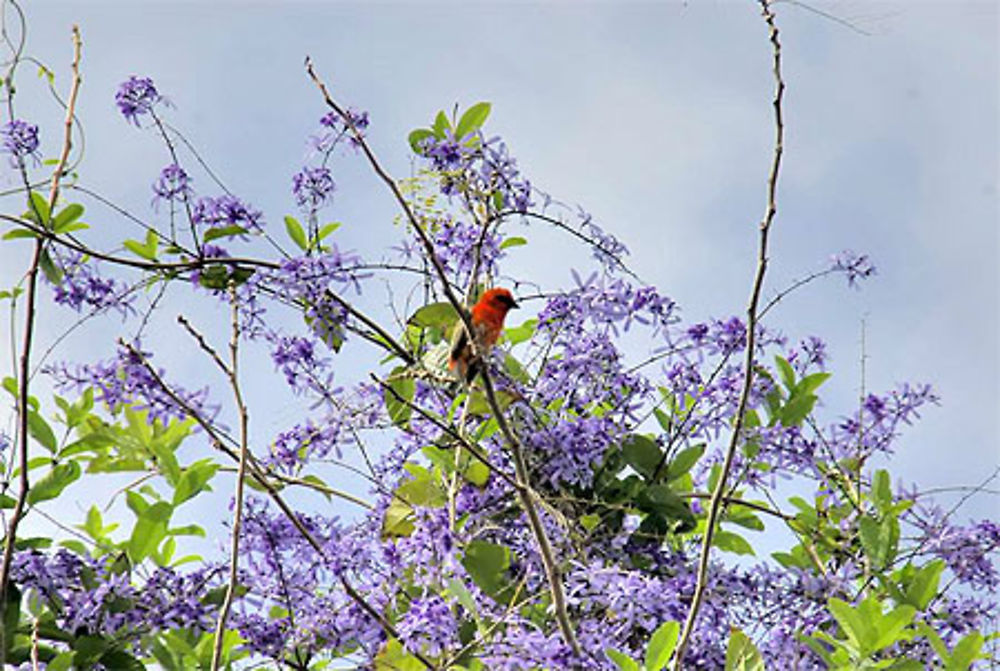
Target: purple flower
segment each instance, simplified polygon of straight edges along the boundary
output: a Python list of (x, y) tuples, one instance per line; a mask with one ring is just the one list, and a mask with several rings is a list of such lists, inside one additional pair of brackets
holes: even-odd
[(154, 105), (162, 99), (151, 78), (145, 77), (138, 77), (134, 75), (120, 85), (115, 97), (120, 111), (126, 120), (139, 125), (139, 117), (149, 114), (153, 109)]
[(407, 649), (414, 652), (422, 651), (432, 656), (438, 656), (457, 643), (457, 625), (455, 617), (447, 603), (439, 596), (432, 594), (412, 600), (409, 609), (397, 627)]
[(173, 201), (174, 200), (185, 201), (194, 193), (191, 185), (192, 181), (184, 169), (174, 162), (164, 168), (156, 182), (152, 186), (155, 196), (153, 201), (155, 206), (161, 200)]
[(831, 270), (837, 271), (845, 273), (849, 286), (854, 287), (858, 287), (858, 280), (870, 277), (877, 273), (876, 267), (872, 263), (867, 254), (858, 254), (850, 250), (846, 250), (836, 255), (831, 258), (832, 263)]
[(98, 274), (95, 261), (85, 261), (82, 255), (75, 252), (58, 252), (54, 250), (53, 255), (63, 271), (59, 284), (53, 284), (55, 302), (68, 307), (78, 312), (88, 309), (95, 313), (113, 309), (119, 311), (123, 317), (135, 312), (133, 305), (134, 297), (131, 293), (128, 286), (113, 279), (102, 277)]
[(216, 198), (208, 197), (202, 197), (196, 203), (192, 215), (194, 223), (211, 228), (217, 228), (235, 226), (251, 231), (262, 232), (263, 214), (235, 196), (226, 194)]
[(12, 167), (19, 167), (27, 156), (31, 156), (37, 164), (39, 159), (38, 154), (39, 140), (37, 126), (16, 118), (0, 127), (0, 151), (9, 154)]
[(296, 202), (300, 208), (309, 211), (314, 211), (321, 207), (329, 202), (335, 189), (335, 183), (329, 169), (325, 167), (305, 167), (303, 170), (293, 176), (293, 192)]

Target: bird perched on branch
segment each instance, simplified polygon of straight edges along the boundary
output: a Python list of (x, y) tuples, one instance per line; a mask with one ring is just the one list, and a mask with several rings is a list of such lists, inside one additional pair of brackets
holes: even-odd
[(467, 384), (471, 383), (479, 373), (481, 361), (495, 344), (503, 328), (505, 318), (509, 310), (518, 306), (510, 291), (504, 288), (494, 288), (484, 292), (477, 303), (472, 307), (470, 319), (475, 340), (475, 356), (465, 328), (459, 323), (458, 334), (453, 343), (449, 357), (448, 368)]

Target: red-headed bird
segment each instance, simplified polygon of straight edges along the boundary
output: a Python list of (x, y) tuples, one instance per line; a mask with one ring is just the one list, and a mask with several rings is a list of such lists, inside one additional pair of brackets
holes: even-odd
[[(510, 291), (504, 288), (494, 288), (484, 292), (471, 311), (471, 322), (478, 358), (484, 357), (495, 344), (503, 328), (505, 318), (509, 310), (518, 306)], [(468, 384), (472, 382), (479, 372), (480, 359), (474, 359), (473, 350), (464, 326), (458, 323), (459, 335), (455, 340), (450, 353), (448, 367), (452, 371)]]

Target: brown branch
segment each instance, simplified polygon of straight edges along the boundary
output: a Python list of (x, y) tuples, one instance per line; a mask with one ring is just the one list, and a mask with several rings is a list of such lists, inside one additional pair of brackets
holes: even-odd
[(767, 184), (767, 202), (764, 216), (759, 225), (759, 236), (757, 265), (747, 309), (747, 337), (743, 384), (731, 437), (719, 477), (710, 501), (698, 568), (695, 590), (676, 650), (673, 665), (674, 671), (680, 671), (707, 588), (711, 550), (717, 524), (722, 511), (727, 482), (740, 440), (753, 381), (758, 313), (758, 304), (767, 267), (768, 235), (777, 210), (776, 199), (777, 185), (783, 151), (784, 129), (782, 103), (785, 86), (781, 72), (781, 47), (770, 0), (759, 0), (763, 16), (769, 30), (769, 39), (772, 46), (772, 70), (775, 83), (775, 91), (772, 103), (774, 114), (774, 148)]
[[(565, 641), (577, 657), (582, 653), (569, 619), (562, 587), (559, 569), (555, 561), (550, 544), (528, 486), (527, 471), (519, 441), (510, 428), (497, 402), (489, 374), (483, 365), (481, 372), (490, 408), (514, 457), (520, 485), (518, 489), (520, 501), (524, 507), (545, 568), (557, 621)], [(307, 57), (305, 63), (306, 71), (322, 94), (327, 105), (339, 115), (351, 132), (375, 173), (391, 191), (420, 240), (440, 282), (444, 294), (459, 316), (473, 350), (473, 356), (480, 356), (469, 314), (452, 289), (445, 270), (434, 250), (432, 242), (394, 180), (379, 163), (364, 137), (355, 126), (351, 118), (330, 95), (326, 86), (315, 72), (311, 58)]]
[[(227, 373), (239, 417), (239, 435), (240, 445), (239, 460), (235, 486), (229, 573), (225, 596), (217, 619), (211, 666), (211, 671), (217, 671), (221, 662), (225, 626), (235, 594), (239, 562), (240, 533), (242, 525), (244, 492), (249, 450), (248, 413), (240, 387), (238, 374), (240, 325), (239, 320), (239, 305), (235, 285), (230, 283), (229, 292), (232, 305), (231, 334), (229, 347), (230, 357), (228, 367), (221, 360), (217, 361)], [(204, 346), (217, 358), (213, 349), (205, 341)]]
[[(25, 511), (26, 501), (30, 486), (28, 475), (28, 435), (30, 362), (34, 331), (36, 303), (37, 276), (45, 246), (44, 239), (38, 238), (35, 243), (32, 259), (27, 275), (25, 324), (20, 358), (17, 402), (18, 434), (19, 491), (5, 534), (2, 563), (0, 567), (0, 622), (5, 622), (12, 560), (18, 527)], [(73, 52), (72, 71), (73, 75), (65, 120), (66, 129), (61, 155), (54, 169), (49, 199), (50, 214), (58, 196), (59, 181), (66, 164), (72, 144), (72, 126), (77, 95), (81, 80), (79, 72), (82, 44), (78, 27), (74, 25), (72, 29)], [(0, 626), (0, 668), (6, 661), (7, 637), (10, 632)]]

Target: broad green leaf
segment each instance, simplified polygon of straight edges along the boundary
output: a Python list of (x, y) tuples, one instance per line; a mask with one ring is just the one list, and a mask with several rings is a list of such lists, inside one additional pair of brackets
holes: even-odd
[(752, 641), (739, 629), (733, 627), (726, 653), (725, 671), (764, 671), (765, 667), (762, 655)]
[(34, 231), (23, 228), (15, 228), (5, 233), (2, 237), (3, 240), (7, 240), (31, 238), (37, 238), (38, 236)]
[(332, 222), (325, 225), (320, 228), (317, 235), (319, 240), (321, 241), (337, 230), (342, 226), (341, 222)]
[(817, 399), (816, 395), (795, 393), (780, 410), (780, 420), (783, 426), (796, 426), (802, 423), (812, 410)]
[(538, 319), (528, 319), (519, 326), (505, 329), (504, 336), (508, 342), (514, 345), (530, 340), (534, 333), (537, 327)]
[(794, 390), (794, 394), (812, 395), (825, 381), (831, 377), (830, 373), (820, 372), (806, 376), (798, 382)]
[(742, 555), (755, 555), (753, 547), (747, 540), (738, 534), (720, 529), (716, 531), (713, 540), (713, 545), (724, 551)]
[(905, 594), (906, 602), (922, 611), (927, 607), (932, 599), (937, 595), (939, 583), (945, 564), (944, 560), (935, 560), (916, 570), (914, 575), (905, 588)]
[(491, 109), (490, 103), (486, 102), (481, 102), (472, 106), (463, 113), (456, 127), (455, 133), (456, 139), (462, 140), (467, 135), (476, 131), (481, 127), (488, 117)]
[(878, 636), (873, 644), (873, 651), (878, 651), (896, 644), (900, 640), (908, 640), (912, 636), (903, 634), (903, 630), (911, 624), (916, 612), (915, 608), (909, 605), (903, 605), (897, 607), (882, 618), (878, 625)]
[(149, 506), (139, 515), (128, 543), (127, 550), (130, 560), (136, 565), (148, 556), (152, 555), (166, 536), (168, 523), (173, 511), (173, 507), (165, 501), (159, 501)]
[(174, 492), (173, 505), (177, 506), (204, 491), (212, 489), (208, 484), (220, 466), (209, 459), (202, 459), (188, 466), (181, 475)]
[(48, 228), (50, 217), (50, 212), (47, 199), (38, 192), (31, 191), (29, 195), (29, 208), (25, 216), (42, 226)]
[(76, 203), (70, 203), (58, 213), (54, 216), (52, 227), (54, 232), (58, 234), (66, 232), (67, 227), (77, 221), (84, 214), (84, 207)]
[(435, 133), (432, 129), (421, 128), (411, 132), (408, 137), (408, 142), (413, 152), (418, 155), (423, 155), (423, 149), (422, 144), (426, 139), (435, 137)]
[(389, 388), (384, 391), (384, 399), (387, 413), (391, 421), (397, 426), (405, 428), (409, 422), (413, 409), (411, 404), (415, 394), (416, 386), (415, 380), (411, 377), (402, 377), (406, 368), (400, 367), (394, 370), (388, 383)]
[(706, 448), (705, 443), (682, 449), (668, 464), (665, 477), (668, 482), (675, 480), (688, 473), (691, 469), (703, 455)]
[(65, 488), (81, 476), (81, 468), (79, 463), (75, 461), (68, 461), (53, 466), (49, 473), (31, 487), (27, 496), (27, 502), (32, 505), (58, 497)]
[(63, 271), (55, 264), (46, 248), (43, 248), (39, 257), (39, 265), (47, 280), (52, 284), (61, 284), (63, 277)]
[[(3, 625), (5, 632), (13, 633), (17, 628), (20, 616), (21, 599), (22, 595), (18, 587), (13, 582), (9, 582), (7, 587), (6, 600)], [(9, 635), (5, 639), (8, 648), (7, 653), (13, 643), (13, 635)]]
[(426, 666), (417, 658), (405, 651), (404, 647), (394, 638), (390, 638), (374, 658), (374, 671), (426, 671)]
[(461, 562), (475, 583), (485, 592), (495, 597), (507, 586), (507, 571), (510, 566), (510, 551), (507, 547), (497, 544), (482, 540), (473, 540), (467, 545)]
[(651, 478), (662, 457), (662, 451), (656, 441), (642, 434), (630, 434), (625, 439), (622, 446), (622, 453), (626, 463), (647, 480)]
[(653, 633), (647, 646), (644, 661), (646, 671), (661, 671), (667, 664), (676, 646), (681, 624), (675, 621), (669, 621), (660, 625)]
[(786, 388), (791, 392), (795, 389), (795, 371), (786, 359), (781, 356), (775, 356), (774, 358), (782, 381)]
[(615, 663), (620, 671), (641, 671), (639, 664), (626, 654), (614, 648), (607, 648), (605, 653), (611, 661)]
[[(248, 229), (235, 225), (230, 225), (226, 226), (209, 228), (203, 235), (203, 241), (206, 243), (222, 238), (239, 236), (248, 233)], [(155, 254), (155, 246), (152, 248)]]
[(382, 529), (382, 538), (403, 537), (409, 536), (415, 530), (414, 519), (414, 510), (409, 504), (394, 497), (390, 501), (386, 509), (383, 520)]
[(290, 239), (303, 251), (308, 250), (309, 244), (303, 228), (296, 218), (289, 216), (285, 216), (284, 221), (285, 227)]
[(973, 631), (965, 636), (957, 643), (952, 651), (946, 666), (947, 671), (965, 671), (971, 667), (974, 661), (981, 658), (981, 652), (985, 639), (979, 631)]
[(411, 506), (430, 507), (442, 507), (447, 501), (447, 497), (440, 482), (432, 472), (421, 466), (413, 463), (408, 463), (404, 466), (411, 476), (396, 488), (396, 496)]
[(678, 533), (682, 533), (693, 529), (696, 525), (696, 520), (687, 503), (682, 499), (666, 485), (655, 484), (647, 486), (641, 490), (636, 498), (636, 502), (641, 510), (662, 516), (668, 523), (669, 530)]
[(53, 454), (57, 451), (57, 445), (56, 438), (53, 431), (47, 421), (38, 412), (32, 411), (28, 411), (28, 423), (29, 433), (35, 440)]
[(426, 328), (432, 327), (447, 330), (451, 328), (459, 319), (458, 315), (453, 305), (448, 302), (429, 303), (419, 309), (408, 319), (408, 323), (419, 327)]
[(447, 117), (443, 111), (439, 111), (435, 118), (433, 129), (435, 136), (439, 139), (445, 139), (447, 131), (451, 129), (451, 125)]

